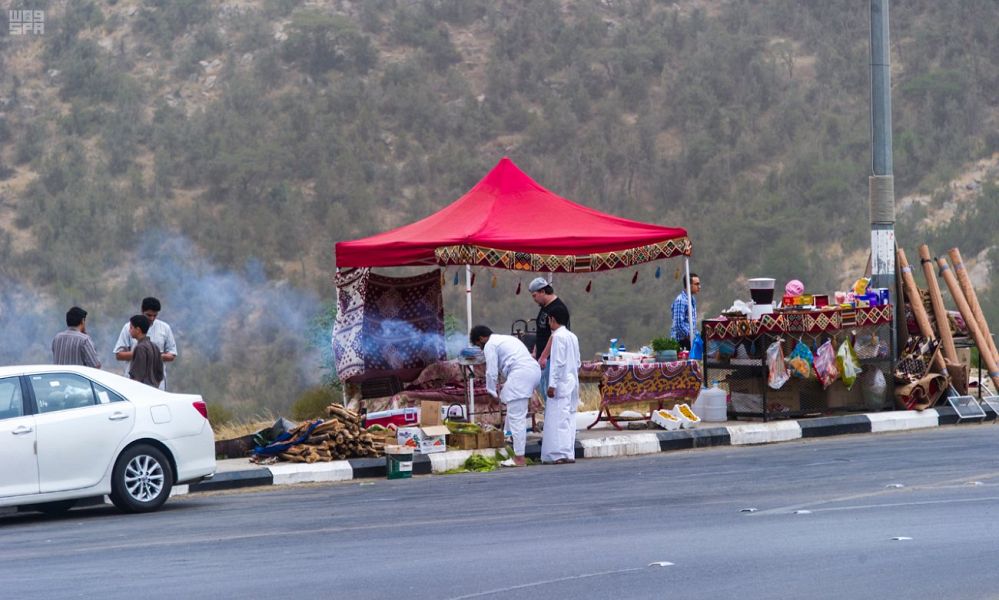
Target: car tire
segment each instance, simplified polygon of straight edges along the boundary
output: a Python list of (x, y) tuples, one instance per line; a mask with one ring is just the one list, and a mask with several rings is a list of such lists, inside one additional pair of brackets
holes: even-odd
[(124, 512), (134, 513), (154, 511), (162, 506), (169, 496), (173, 482), (173, 473), (169, 462), (161, 451), (150, 445), (140, 444), (129, 448), (119, 456), (112, 473), (111, 491), (110, 498), (114, 505)]

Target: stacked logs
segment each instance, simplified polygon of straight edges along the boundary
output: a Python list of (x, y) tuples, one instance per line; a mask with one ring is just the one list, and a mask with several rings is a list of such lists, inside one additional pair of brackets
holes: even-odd
[[(319, 424), (315, 426), (308, 438), (290, 447), (278, 455), (283, 460), (291, 462), (310, 463), (358, 457), (377, 457), (383, 454), (384, 444), (376, 440), (373, 435), (361, 429), (359, 415), (350, 410), (338, 405), (331, 405), (326, 409), (330, 419), (325, 421), (319, 420)], [(302, 436), (317, 421), (306, 421), (290, 432), (293, 439)]]

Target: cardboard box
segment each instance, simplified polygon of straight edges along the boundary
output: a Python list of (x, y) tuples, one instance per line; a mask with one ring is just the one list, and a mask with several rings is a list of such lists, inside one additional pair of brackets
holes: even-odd
[(418, 426), (399, 427), (397, 434), (398, 444), (413, 448), (417, 452), (424, 454), (438, 453), (446, 451), (447, 447), (448, 428), (444, 426), (441, 413), (443, 403), (438, 401), (422, 401), (420, 409), (420, 421)]
[(460, 449), (476, 449), (482, 447), (479, 444), (478, 436), (483, 434), (465, 433), (450, 433), (447, 442), (448, 446)]
[(497, 429), (486, 432), (488, 443), (487, 448), (503, 448), (507, 445), (503, 431)]
[(475, 433), (450, 433), (447, 442), (448, 446), (460, 449), (479, 449), (502, 448), (505, 444), (505, 439), (502, 432), (498, 430), (494, 430)]
[(397, 435), (398, 444), (412, 448), (417, 452), (424, 454), (443, 452), (447, 450), (447, 438), (448, 430), (445, 425), (425, 426), (399, 428)]
[(443, 426), (442, 410), (444, 410), (443, 403), (439, 401), (434, 401), (422, 400), (420, 408), (420, 427)]

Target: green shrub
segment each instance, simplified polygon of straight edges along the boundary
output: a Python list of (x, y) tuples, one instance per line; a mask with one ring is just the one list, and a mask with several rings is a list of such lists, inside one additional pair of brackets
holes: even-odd
[(340, 395), (338, 387), (328, 386), (319, 386), (305, 390), (291, 406), (291, 418), (299, 421), (327, 417), (326, 407), (333, 403), (340, 404)]

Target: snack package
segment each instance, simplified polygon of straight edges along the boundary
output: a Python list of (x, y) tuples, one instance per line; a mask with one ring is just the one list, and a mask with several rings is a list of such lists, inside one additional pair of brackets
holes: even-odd
[(804, 379), (810, 378), (812, 371), (812, 362), (813, 356), (811, 350), (804, 343), (798, 341), (787, 360), (787, 364), (793, 376)]
[(836, 352), (832, 345), (831, 341), (829, 339), (819, 347), (814, 356), (814, 366), (817, 377), (824, 389), (828, 388), (839, 376), (839, 371), (836, 365)]
[(782, 348), (783, 340), (778, 340), (771, 344), (766, 351), (766, 357), (768, 369), (768, 385), (773, 389), (780, 389), (790, 377), (784, 357)]
[(863, 297), (867, 293), (867, 289), (870, 282), (870, 277), (860, 277), (854, 284), (852, 290), (856, 297)]
[(841, 378), (848, 390), (851, 389), (862, 369), (858, 358), (849, 339), (839, 345), (836, 359)]

